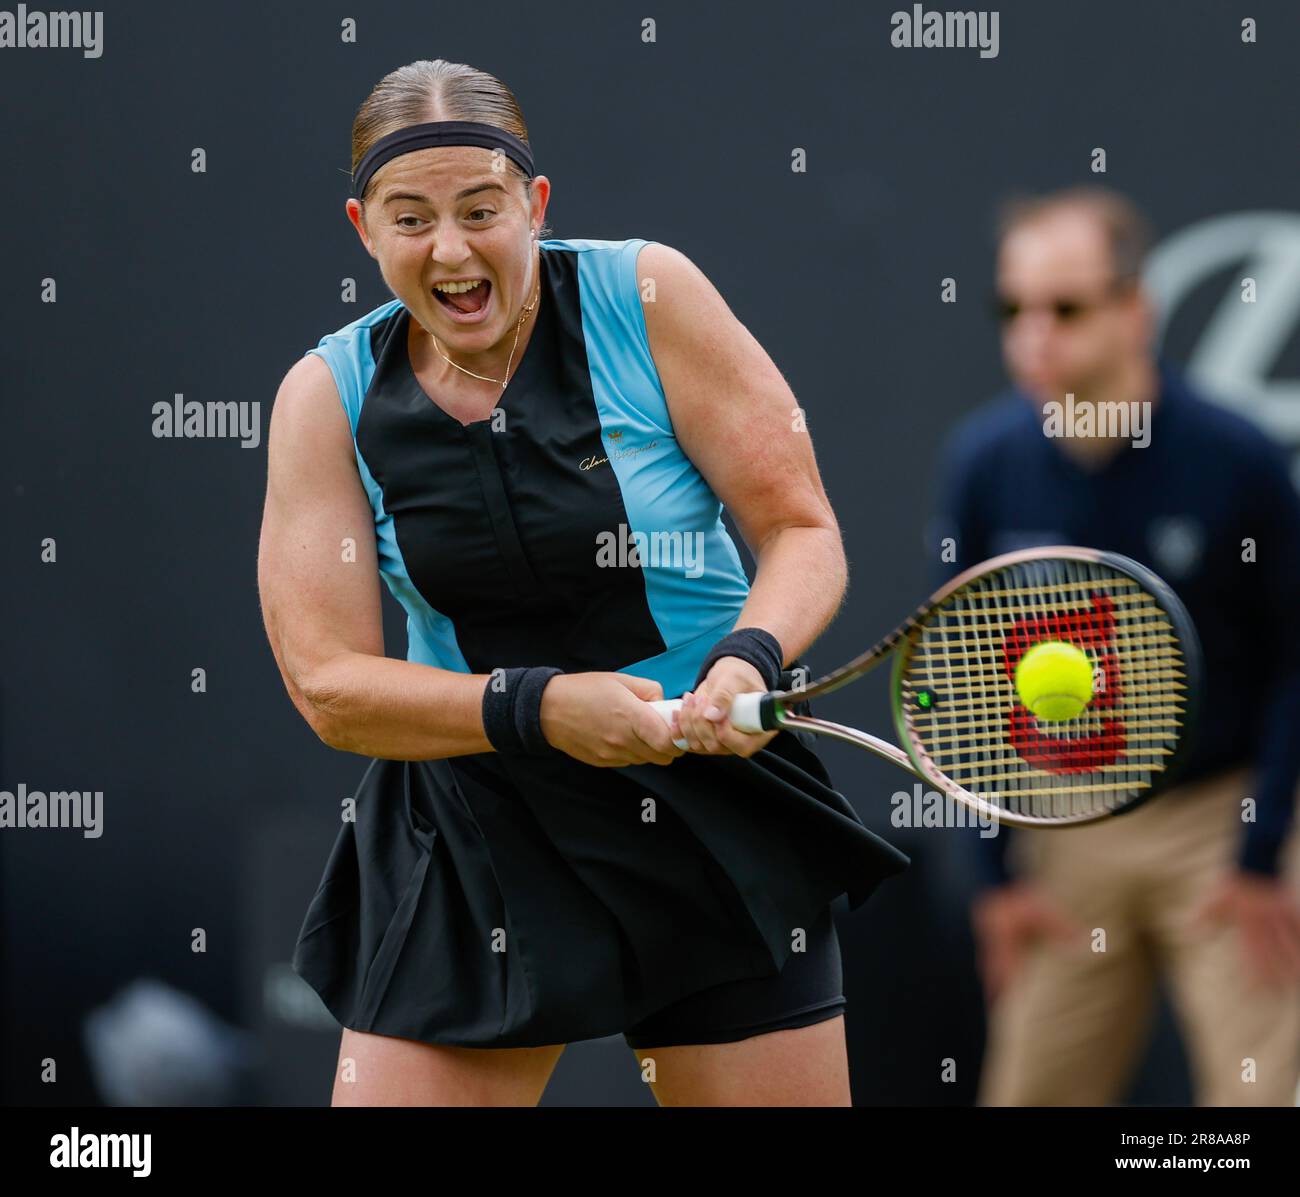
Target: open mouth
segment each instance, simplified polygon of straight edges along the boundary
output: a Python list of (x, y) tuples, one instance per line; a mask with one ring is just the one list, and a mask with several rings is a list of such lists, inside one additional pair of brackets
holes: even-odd
[(491, 283), (485, 278), (467, 290), (446, 291), (436, 287), (432, 288), (433, 293), (440, 304), (455, 316), (472, 316), (482, 312), (487, 306), (490, 297)]

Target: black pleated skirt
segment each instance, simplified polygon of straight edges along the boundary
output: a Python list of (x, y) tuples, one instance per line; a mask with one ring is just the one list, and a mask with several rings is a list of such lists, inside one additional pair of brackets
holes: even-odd
[(426, 761), (372, 760), (356, 792), (355, 821), (343, 823), (296, 943), (292, 964), (344, 1027), (437, 1044), (486, 1047), (542, 1046), (615, 1035), (684, 996), (722, 983), (777, 974), (791, 954), (793, 929), (806, 927), (841, 893), (856, 910), (884, 879), (907, 868), (909, 858), (867, 829), (832, 783), (806, 732), (784, 730), (753, 758), (686, 754), (667, 766), (590, 767), (565, 755), (528, 760), (489, 753)]

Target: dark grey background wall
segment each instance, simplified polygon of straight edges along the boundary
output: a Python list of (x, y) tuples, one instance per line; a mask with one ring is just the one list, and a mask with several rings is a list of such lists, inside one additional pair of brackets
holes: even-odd
[[(554, 197), (548, 215), (558, 237), (664, 240), (695, 259), (785, 373), (806, 413), (854, 570), (848, 607), (810, 656), (828, 668), (886, 629), (924, 593), (930, 563), (923, 536), (942, 431), (1003, 383), (990, 319), (991, 206), (1007, 189), (1087, 181), (1092, 147), (1106, 147), (1109, 182), (1146, 204), (1166, 238), (1210, 219), (1270, 212), (1267, 227), (1170, 296), (1169, 356), (1189, 360), (1243, 258), (1294, 251), (1300, 214), (1295, 151), (1298, 11), (1284, 0), (1000, 4), (1000, 51), (891, 48), (889, 3), (499, 3), (489, 6), (369, 1), (365, 4), (113, 4), (104, 10), (104, 52), (0, 48), (0, 142), (9, 182), (0, 234), (3, 550), (0, 788), (103, 790), (106, 830), (97, 840), (66, 829), (1, 831), (3, 1101), (59, 1104), (97, 1100), (82, 1038), (86, 1016), (138, 976), (158, 977), (252, 1034), (253, 1053), (236, 1100), (325, 1102), (336, 1043), (284, 969), (336, 825), (337, 810), (365, 763), (318, 744), (285, 696), (261, 628), (255, 573), (269, 409), (283, 372), (321, 337), (391, 297), (343, 216), (351, 116), (386, 71), (421, 56), (466, 61), (497, 74), (517, 92)], [(965, 920), (966, 877), (951, 833), (889, 829), (887, 798), (907, 780), (871, 760), (828, 746), (830, 771), (865, 819), (913, 855), (914, 869), (841, 923), (857, 1101), (962, 1103), (972, 1096), (983, 1030)], [(547, 1100), (648, 1101), (621, 1040), (570, 1048)], [(152, 407), (180, 393), (190, 400), (259, 402), (263, 443), (154, 437)], [(1220, 389), (1299, 441), (1294, 323), (1272, 359)], [(1186, 1100), (1182, 1063), (1166, 1026), (1135, 1092), (1135, 1100)], [(828, 699), (821, 713), (870, 728), (886, 718), (881, 690), (868, 684)], [(388, 610), (390, 656), (406, 649), (395, 607)], [(958, 1084), (939, 1083), (943, 1056), (958, 1059)], [(1258, 44), (1241, 43), (1242, 16), (1258, 19)], [(939, 302), (944, 277), (957, 279), (958, 303)], [(44, 1058), (58, 1061), (57, 1084), (41, 1083)], [(357, 17), (357, 44), (340, 39), (345, 17)], [(359, 283), (355, 304), (338, 299), (346, 277)], [(794, 148), (807, 150), (807, 172), (791, 172)], [(191, 951), (192, 929), (206, 929), (206, 952)], [(55, 279), (58, 302), (42, 302), (43, 279)], [(57, 563), (41, 562), (44, 539), (57, 542)], [(194, 669), (207, 671), (207, 692), (191, 692)], [(656, 42), (641, 40), (644, 17), (657, 21)], [(191, 171), (194, 148), (206, 151), (206, 172)]]

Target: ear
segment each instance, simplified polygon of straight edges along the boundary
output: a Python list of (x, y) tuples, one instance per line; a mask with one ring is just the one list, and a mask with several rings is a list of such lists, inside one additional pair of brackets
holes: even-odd
[(1134, 287), (1131, 299), (1135, 343), (1145, 351), (1154, 344), (1158, 321), (1157, 311), (1154, 299), (1147, 288), (1140, 282)]
[(362, 213), (362, 206), (356, 198), (349, 198), (346, 202), (345, 207), (346, 215), (355, 228), (369, 255), (373, 258), (377, 257), (373, 243), (366, 228)]
[(530, 220), (531, 228), (540, 229), (545, 222), (545, 212), (548, 205), (551, 188), (549, 180), (545, 175), (536, 175), (531, 182), (530, 193), (531, 197)]

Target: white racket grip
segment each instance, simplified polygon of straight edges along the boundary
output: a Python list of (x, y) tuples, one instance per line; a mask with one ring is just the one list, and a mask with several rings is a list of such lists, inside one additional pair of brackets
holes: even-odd
[[(729, 714), (729, 721), (735, 729), (748, 733), (762, 733), (763, 729), (760, 716), (760, 704), (764, 695), (763, 691), (738, 694), (733, 701)], [(651, 702), (651, 706), (657, 711), (671, 727), (673, 712), (682, 706), (682, 699), (670, 699)], [(680, 748), (688, 748), (688, 742), (682, 739), (677, 739), (673, 742)]]
[[(673, 714), (682, 704), (682, 700), (680, 698), (655, 701), (649, 703), (662, 717), (668, 725), (672, 726)], [(679, 738), (674, 740), (675, 746), (685, 749), (689, 747), (688, 741)]]
[(734, 699), (729, 713), (729, 722), (738, 730), (748, 733), (763, 733), (763, 729), (760, 716), (760, 703), (764, 696), (764, 692), (748, 692), (737, 695)]

